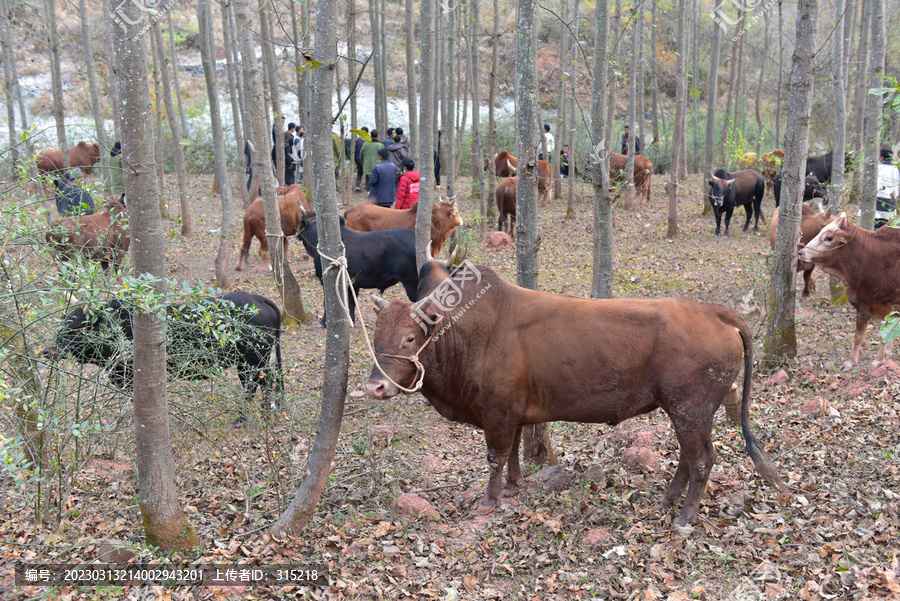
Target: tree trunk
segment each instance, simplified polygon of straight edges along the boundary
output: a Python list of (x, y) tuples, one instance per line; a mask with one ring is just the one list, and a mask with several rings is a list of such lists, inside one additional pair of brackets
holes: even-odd
[(64, 103), (61, 77), (59, 47), (59, 35), (57, 29), (56, 6), (56, 0), (45, 0), (45, 6), (48, 22), (49, 43), (53, 106), (52, 112), (56, 124), (57, 140), (59, 146), (62, 151), (63, 163), (66, 170), (70, 169), (70, 158), (67, 150), (69, 146), (67, 140), (65, 127)]
[(419, 127), (420, 143), (418, 165), (420, 174), (419, 203), (416, 220), (416, 260), (419, 271), (430, 255), (431, 231), (431, 219), (435, 194), (434, 189), (435, 178), (433, 161), (434, 143), (433, 137), (435, 114), (435, 89), (434, 84), (436, 35), (435, 30), (435, 0), (421, 0), (421, 17), (420, 25), (422, 42), (420, 71), (421, 75)]
[[(720, 41), (722, 25), (714, 22), (712, 35), (708, 93), (707, 104), (707, 115), (705, 137), (704, 181), (703, 188), (704, 192), (708, 192), (707, 178), (714, 172), (715, 150), (716, 109), (718, 94), (718, 80)], [(706, 198), (706, 194), (703, 194), (702, 203), (702, 215), (712, 213), (712, 208)]]
[(781, 137), (782, 97), (784, 96), (783, 81), (784, 63), (783, 59), (784, 49), (783, 22), (783, 0), (778, 0), (778, 32), (779, 46), (777, 94), (776, 103), (776, 147), (780, 147), (785, 143)]
[(172, 10), (166, 11), (168, 21), (170, 54), (172, 58), (172, 81), (175, 89), (176, 97), (176, 102), (181, 130), (182, 135), (185, 139), (190, 140), (190, 133), (188, 129), (182, 103), (181, 88), (178, 73), (178, 64), (174, 36), (174, 28), (172, 22)]
[(609, 198), (609, 167), (608, 160), (613, 144), (606, 136), (606, 88), (607, 84), (609, 9), (608, 0), (597, 0), (595, 11), (595, 35), (592, 88), (591, 126), (591, 137), (592, 149), (590, 155), (594, 202), (592, 231), (593, 235), (593, 260), (591, 298), (613, 298), (614, 242), (612, 208)]
[[(235, 59), (234, 44), (231, 33), (229, 13), (231, 5), (223, 3), (220, 7), (226, 63), (226, 70), (229, 96), (231, 103), (233, 125), (236, 144), (237, 166), (243, 165), (244, 159), (244, 153), (245, 141), (243, 131), (243, 118), (241, 109), (240, 94), (237, 81), (237, 68)], [(245, 210), (252, 202), (247, 186), (242, 184), (239, 188), (243, 206)], [(211, 47), (210, 51), (214, 61), (216, 53), (214, 30), (210, 24)], [(239, 173), (243, 174), (244, 170), (239, 168)], [(240, 180), (243, 182), (243, 175)]]
[[(875, 209), (877, 192), (877, 177), (882, 127), (883, 105), (883, 94), (869, 92), (866, 98), (865, 113), (866, 111), (864, 146), (865, 154), (863, 188), (860, 200), (861, 216), (859, 226), (870, 230), (874, 228)], [(871, 59), (869, 69), (868, 90), (884, 87), (885, 59), (886, 54), (885, 9), (884, 0), (869, 0), (871, 4)]]
[(285, 164), (286, 160), (284, 142), (284, 134), (286, 129), (280, 104), (280, 78), (277, 71), (277, 66), (274, 49), (274, 28), (272, 24), (273, 17), (271, 13), (273, 6), (268, 0), (259, 0), (260, 27), (263, 33), (261, 41), (265, 66), (269, 83), (272, 114), (273, 145), (275, 152), (275, 174), (280, 187), (285, 185)]
[(866, 114), (868, 79), (870, 71), (869, 66), (870, 62), (869, 47), (873, 4), (873, 0), (861, 0), (860, 38), (857, 63), (858, 67), (857, 75), (856, 124), (854, 131), (854, 147), (862, 150), (864, 142), (864, 126)]
[[(768, 60), (767, 52), (768, 48), (768, 44), (764, 44), (762, 51), (762, 59), (760, 63), (759, 74), (755, 96), (754, 108), (758, 134), (756, 152), (758, 157), (762, 153), (763, 133), (763, 122), (761, 112), (762, 89), (765, 77), (765, 70)], [(769, 21), (767, 11), (763, 13), (765, 26), (764, 29), (764, 39), (768, 41)]]
[[(168, 423), (166, 375), (166, 335), (164, 322), (152, 311), (135, 313), (134, 330), (134, 377), (133, 406), (139, 495), (138, 502), (148, 544), (168, 551), (195, 547), (201, 543), (181, 510), (175, 479), (175, 469)], [(138, 44), (132, 40), (147, 16), (138, 4), (130, 3), (122, 7), (133, 29), (114, 28), (113, 32), (117, 69), (117, 82), (122, 120), (122, 150), (125, 186), (132, 239), (131, 249), (135, 275), (154, 277), (151, 286), (156, 294), (164, 294), (166, 272), (164, 231), (157, 198), (159, 190), (155, 172), (148, 162), (153, 160), (152, 138), (146, 134), (152, 130), (150, 96), (147, 75), (147, 56), (142, 34)]]
[[(637, 40), (636, 21), (632, 22), (629, 74), (628, 81), (629, 93), (628, 116), (629, 134), (627, 142), (627, 155), (625, 169), (625, 208), (630, 211), (633, 207), (634, 193), (633, 173), (637, 130), (635, 120), (636, 102), (637, 51)], [(674, 160), (677, 155), (673, 149), (673, 169), (676, 164)]]
[(489, 75), (488, 124), (488, 158), (490, 162), (488, 172), (487, 195), (488, 200), (487, 213), (492, 220), (494, 215), (493, 208), (497, 181), (493, 161), (497, 151), (497, 138), (495, 110), (497, 79), (496, 72), (499, 65), (499, 45), (500, 41), (499, 24), (499, 0), (493, 0), (493, 15), (491, 41), (491, 59)]
[(210, 110), (210, 124), (212, 132), (216, 176), (218, 180), (222, 206), (221, 228), (219, 234), (219, 247), (215, 261), (216, 285), (221, 288), (229, 288), (232, 282), (229, 272), (229, 267), (234, 217), (232, 194), (227, 170), (225, 145), (220, 111), (216, 73), (214, 32), (209, 0), (200, 0), (198, 15), (201, 57), (204, 73)]
[(719, 145), (723, 150), (724, 157), (724, 149), (730, 130), (732, 123), (729, 121), (733, 119), (732, 107), (738, 105), (738, 99), (735, 98), (739, 84), (738, 77), (738, 73), (740, 69), (741, 53), (741, 44), (746, 19), (745, 14), (741, 7), (738, 7), (738, 20), (735, 34), (736, 38), (732, 45), (732, 49), (730, 63), (730, 70), (729, 85), (723, 122), (723, 127)]
[(380, 109), (382, 101), (381, 96), (381, 87), (378, 80), (383, 79), (384, 75), (381, 71), (379, 59), (378, 55), (380, 51), (378, 40), (380, 29), (377, 17), (377, 10), (378, 0), (368, 0), (368, 5), (370, 21), (370, 28), (372, 33), (373, 61), (373, 73), (375, 121), (375, 129), (381, 133), (383, 139), (386, 131), (386, 124), (382, 122)]
[[(516, 28), (516, 66), (515, 75), (517, 106), (515, 121), (517, 166), (516, 183), (516, 232), (517, 284), (522, 287), (534, 290), (538, 289), (540, 235), (538, 229), (537, 191), (538, 175), (537, 143), (535, 125), (537, 121), (537, 100), (538, 86), (536, 68), (537, 33), (536, 0), (519, 0)], [(555, 465), (557, 461), (552, 449), (546, 423), (522, 427), (523, 458), (536, 464)]]
[[(567, 79), (567, 70), (566, 61), (568, 57), (567, 46), (570, 25), (569, 0), (561, 0), (562, 7), (561, 11), (563, 16), (560, 24), (559, 65), (559, 83), (558, 116), (555, 129), (556, 143), (560, 150), (567, 141), (566, 132)], [(562, 194), (562, 180), (559, 170), (559, 153), (555, 150), (546, 160), (551, 163), (551, 173), (553, 180), (553, 198), (560, 198)]]
[(764, 367), (774, 368), (795, 357), (797, 350), (795, 315), (797, 246), (800, 236), (801, 207), (804, 184), (803, 170), (808, 152), (808, 139), (812, 98), (814, 55), (816, 47), (816, 25), (818, 18), (818, 0), (800, 0), (798, 8), (795, 49), (792, 60), (793, 65), (790, 82), (790, 101), (788, 109), (782, 191), (772, 277), (768, 305), (771, 309), (768, 316), (763, 362)]
[(679, 0), (678, 17), (678, 48), (676, 64), (676, 101), (672, 153), (672, 165), (670, 171), (670, 178), (666, 185), (666, 190), (668, 194), (669, 204), (667, 230), (667, 239), (675, 239), (678, 235), (677, 202), (679, 182), (679, 174), (681, 170), (681, 164), (686, 160), (683, 152), (684, 144), (684, 136), (686, 93), (686, 77), (684, 59), (686, 41), (685, 37), (686, 31), (685, 23), (686, 7), (686, 0)]
[(14, 52), (10, 37), (9, 26), (9, 11), (6, 0), (0, 0), (0, 40), (4, 78), (4, 94), (7, 111), (9, 141), (11, 161), (10, 173), (13, 179), (18, 179), (18, 169), (20, 165), (20, 158), (18, 138), (15, 125), (15, 100), (14, 91), (16, 82), (13, 72)]
[[(658, 53), (656, 33), (657, 27), (657, 2), (651, 2), (651, 37), (650, 35), (651, 55), (650, 67), (652, 96), (653, 142), (658, 142), (660, 133), (659, 130), (659, 88), (657, 82), (657, 74), (659, 70), (657, 56)], [(718, 47), (714, 45), (714, 51), (718, 54)], [(717, 69), (717, 63), (715, 68)]]
[[(349, 361), (349, 321), (342, 310), (335, 286), (339, 275), (337, 270), (327, 268), (323, 261), (323, 281), (326, 310), (328, 314), (321, 410), (315, 439), (310, 452), (307, 474), (290, 505), (271, 531), (277, 536), (297, 536), (313, 516), (319, 500), (327, 485), (340, 431), (347, 389)], [(309, 154), (314, 184), (314, 196), (320, 237), (320, 247), (324, 255), (335, 258), (343, 256), (337, 200), (333, 178), (335, 168), (331, 146), (333, 68), (337, 59), (335, 54), (337, 31), (337, 7), (339, 0), (320, 0), (317, 4), (315, 46), (315, 60), (323, 64), (314, 70), (311, 102), (313, 114), (309, 127)]]
[(172, 94), (168, 71), (168, 58), (165, 51), (165, 46), (158, 20), (152, 25), (151, 29), (158, 53), (161, 59), (160, 70), (163, 88), (163, 95), (166, 112), (175, 152), (177, 173), (179, 204), (181, 213), (181, 235), (188, 237), (192, 235), (192, 216), (188, 200), (187, 177), (184, 153), (180, 128), (177, 119), (175, 107), (172, 100)]
[(407, 95), (409, 122), (409, 134), (410, 142), (409, 153), (410, 157), (418, 156), (419, 129), (417, 123), (417, 94), (415, 58), (414, 11), (414, 0), (405, 0), (406, 59)]
[(567, 190), (567, 205), (566, 218), (571, 219), (576, 218), (575, 197), (575, 183), (577, 175), (577, 162), (576, 158), (579, 154), (576, 149), (577, 141), (575, 133), (577, 129), (576, 125), (577, 121), (576, 110), (577, 88), (575, 75), (579, 70), (578, 53), (579, 29), (580, 18), (579, 13), (580, 0), (574, 0), (573, 34), (575, 38), (574, 42), (571, 46), (571, 51), (569, 61), (573, 76), (572, 94), (570, 96), (567, 122), (569, 135), (567, 137), (570, 146), (569, 171)]
[[(111, 23), (107, 20), (104, 20), (105, 27), (101, 36), (103, 38), (107, 55), (106, 59), (107, 73), (105, 78), (111, 107), (113, 107), (112, 114), (114, 133), (114, 140), (121, 140), (121, 130), (120, 117), (117, 107), (119, 106), (117, 88), (115, 79), (114, 54), (112, 43)], [(102, 14), (106, 15), (110, 15), (110, 5), (109, 0), (102, 0)]]
[(86, 0), (79, 0), (79, 13), (81, 24), (83, 51), (86, 71), (88, 79), (92, 114), (95, 124), (97, 140), (101, 150), (101, 171), (104, 180), (108, 182), (110, 178), (108, 154), (108, 147), (105, 128), (101, 112), (98, 86), (91, 44), (91, 32), (88, 17)]
[[(152, 35), (147, 35), (150, 46), (150, 55), (152, 59), (153, 85), (153, 110), (155, 114), (156, 144), (154, 145), (158, 184), (162, 190), (165, 189), (164, 145), (163, 141), (162, 110), (160, 102), (162, 95), (160, 89), (160, 76), (159, 61), (156, 44)], [(160, 192), (159, 197), (160, 212), (163, 219), (169, 219), (166, 195)]]
[[(457, 158), (461, 153), (457, 152), (457, 127), (455, 122), (460, 111), (453, 109), (458, 96), (456, 73), (454, 66), (458, 64), (457, 47), (457, 22), (459, 18), (459, 2), (455, 2), (447, 11), (447, 56), (443, 63), (447, 69), (447, 84), (445, 98), (449, 113), (449, 121), (443, 132), (443, 148), (447, 156), (442, 158), (442, 176), (445, 182), (444, 186), (449, 197), (455, 197), (455, 169), (457, 162)], [(437, 18), (440, 19), (440, 11)]]
[(300, 288), (288, 263), (281, 223), (279, 207), (272, 172), (272, 165), (268, 144), (270, 137), (264, 118), (266, 109), (261, 86), (259, 61), (255, 60), (255, 42), (252, 36), (252, 24), (249, 0), (235, 0), (235, 15), (240, 32), (241, 54), (245, 57), (244, 72), (247, 87), (246, 110), (244, 123), (247, 136), (257, 149), (252, 158), (252, 170), (259, 179), (265, 214), (266, 230), (274, 281), (284, 305), (282, 323), (285, 328), (311, 319), (305, 310), (300, 293)]
[(838, 35), (843, 24), (844, 0), (835, 0), (835, 22), (839, 28), (833, 38), (832, 73), (834, 113), (835, 117), (833, 162), (829, 197), (829, 204), (833, 207), (841, 206), (844, 187), (844, 175), (846, 140), (846, 115), (844, 81), (844, 35)]
[(481, 219), (481, 238), (486, 237), (487, 193), (485, 186), (485, 176), (483, 168), (483, 142), (480, 127), (480, 71), (481, 59), (479, 51), (479, 39), (480, 7), (479, 0), (470, 0), (471, 10), (471, 16), (469, 20), (470, 34), (470, 61), (472, 65), (472, 133), (474, 146), (473, 159), (473, 178), (479, 192), (479, 207)]

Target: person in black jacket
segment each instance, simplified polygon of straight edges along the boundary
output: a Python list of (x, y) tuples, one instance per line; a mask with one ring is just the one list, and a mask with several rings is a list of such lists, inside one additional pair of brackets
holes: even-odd
[[(628, 155), (628, 138), (630, 134), (629, 129), (629, 125), (625, 125), (623, 134), (622, 139), (621, 147), (622, 149), (621, 154)], [(641, 140), (639, 136), (635, 136), (635, 154), (639, 156), (642, 152), (642, 145)]]
[(54, 182), (57, 189), (56, 198), (56, 204), (58, 212), (61, 217), (66, 217), (74, 215), (92, 215), (95, 211), (94, 201), (90, 193), (79, 185), (79, 181), (83, 176), (81, 170), (77, 168), (71, 171), (66, 171)]

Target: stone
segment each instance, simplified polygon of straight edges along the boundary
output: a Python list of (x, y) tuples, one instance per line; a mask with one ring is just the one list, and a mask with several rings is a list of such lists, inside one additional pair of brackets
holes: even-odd
[(582, 543), (589, 546), (595, 546), (610, 543), (614, 541), (613, 537), (609, 533), (609, 532), (601, 528), (593, 528), (588, 530), (582, 539)]
[(767, 378), (766, 383), (768, 385), (778, 385), (787, 382), (789, 379), (789, 374), (784, 370), (782, 369)]
[(425, 516), (437, 516), (438, 512), (427, 500), (415, 493), (408, 493), (400, 496), (394, 503), (394, 509), (402, 516), (410, 516), (414, 517)]
[(605, 470), (601, 465), (592, 465), (585, 470), (583, 476), (584, 480), (585, 479), (605, 486), (607, 478)]
[(559, 491), (568, 489), (572, 483), (572, 476), (560, 465), (546, 467), (536, 474), (535, 478), (542, 488), (549, 490)]
[(638, 447), (629, 447), (623, 452), (621, 461), (622, 465), (632, 468), (642, 469), (657, 470), (659, 461), (657, 454), (649, 449)]
[(487, 249), (493, 249), (508, 248), (511, 244), (511, 238), (507, 233), (500, 231), (496, 231), (491, 234), (487, 242)]
[(389, 441), (392, 439), (410, 435), (408, 430), (405, 426), (390, 424), (382, 424), (380, 425), (374, 425), (369, 427), (369, 434), (372, 441)]

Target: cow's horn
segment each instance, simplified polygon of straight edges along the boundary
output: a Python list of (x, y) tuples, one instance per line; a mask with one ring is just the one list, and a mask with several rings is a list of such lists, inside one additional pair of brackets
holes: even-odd
[(374, 295), (371, 296), (374, 303), (379, 310), (383, 310), (388, 307), (389, 301)]
[(509, 169), (512, 170), (513, 174), (515, 174), (517, 170), (517, 167), (512, 165), (511, 161), (508, 158), (507, 160), (507, 164)]

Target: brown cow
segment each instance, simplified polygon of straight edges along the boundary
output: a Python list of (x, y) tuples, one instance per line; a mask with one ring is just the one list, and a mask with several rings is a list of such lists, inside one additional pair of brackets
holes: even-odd
[[(882, 319), (891, 311), (900, 309), (900, 229), (883, 227), (874, 232), (863, 229), (850, 223), (844, 213), (838, 219), (825, 226), (814, 239), (799, 251), (799, 259), (820, 267), (823, 271), (840, 279), (844, 283), (850, 304), (857, 310), (856, 329), (851, 354), (842, 367), (847, 370), (858, 367), (859, 353), (870, 318)], [(872, 364), (876, 366), (889, 359), (891, 354), (891, 345), (882, 344)]]
[[(808, 204), (802, 202), (801, 227), (800, 243), (805, 245), (815, 238), (824, 226), (836, 219), (831, 213), (830, 209), (821, 213), (815, 213)], [(798, 260), (797, 271), (803, 272), (804, 286), (801, 296), (808, 297), (816, 290), (815, 282), (811, 275), (816, 265)], [(770, 246), (774, 251), (778, 227), (779, 210), (777, 206), (771, 218), (768, 236)]]
[(495, 198), (499, 214), (498, 227), (498, 231), (504, 231), (504, 222), (508, 220), (508, 228), (507, 232), (512, 240), (515, 236), (516, 206), (516, 194), (517, 188), (515, 176), (501, 180), (495, 191)]
[(508, 151), (502, 150), (495, 155), (493, 161), (489, 158), (485, 158), (484, 168), (486, 173), (493, 164), (495, 176), (502, 178), (516, 176), (517, 164), (517, 159)]
[[(363, 232), (399, 228), (415, 230), (418, 200), (409, 209), (397, 210), (370, 204), (354, 206), (347, 209), (344, 213), (347, 226), (354, 230)], [(431, 252), (434, 257), (438, 256), (444, 244), (456, 227), (462, 225), (462, 219), (458, 207), (454, 201), (441, 201), (433, 205), (431, 232)]]
[[(651, 186), (651, 182), (653, 171), (653, 163), (648, 159), (639, 155), (634, 156), (633, 180), (637, 193), (639, 205), (644, 202), (650, 203)], [(627, 156), (622, 154), (610, 153), (610, 169), (613, 171), (624, 172), (626, 166)], [(645, 196), (645, 200), (639, 200), (642, 192)]]
[[(236, 270), (242, 271), (244, 259), (249, 259), (249, 248), (255, 236), (260, 242), (259, 254), (271, 270), (272, 267), (268, 250), (268, 243), (265, 227), (265, 214), (262, 197), (257, 197), (245, 211), (243, 219), (244, 229), (243, 241)], [(288, 239), (298, 234), (301, 218), (311, 213), (308, 208), (307, 202), (301, 186), (297, 183), (285, 188), (278, 189), (278, 197), (282, 231), (285, 237), (284, 242), (286, 252)]]
[(682, 450), (678, 466), (661, 502), (665, 508), (677, 503), (689, 483), (686, 499), (676, 524), (693, 523), (716, 456), (711, 437), (715, 414), (743, 365), (742, 429), (747, 449), (758, 472), (780, 491), (786, 491), (771, 462), (750, 430), (748, 418), (753, 367), (751, 330), (741, 317), (724, 306), (685, 299), (636, 300), (632, 299), (595, 300), (523, 289), (506, 282), (488, 267), (468, 264), (451, 279), (444, 265), (431, 261), (420, 270), (419, 302), (377, 301), (374, 341), (377, 360), (365, 385), (369, 396), (387, 400), (402, 391), (419, 390), (445, 418), (482, 427), (488, 451), (489, 479), (479, 512), (490, 512), (500, 496), (503, 466), (508, 462), (507, 491), (512, 492), (524, 483), (517, 454), (523, 425), (556, 421), (615, 424), (661, 407), (671, 419)]
[(61, 260), (70, 261), (79, 253), (90, 260), (99, 262), (102, 269), (107, 270), (111, 265), (115, 273), (130, 245), (130, 238), (127, 222), (127, 212), (125, 206), (117, 200), (106, 202), (95, 214), (69, 217), (56, 222), (50, 231), (45, 232), (45, 238)]
[[(548, 161), (538, 160), (538, 202), (548, 206), (551, 201), (552, 169), (552, 165)], [(500, 178), (515, 177), (517, 173), (517, 159), (504, 149), (498, 153), (493, 160), (493, 164), (496, 169), (495, 174)], [(485, 158), (485, 172), (490, 168), (491, 160)]]
[[(100, 161), (100, 149), (97, 143), (90, 144), (81, 140), (77, 145), (68, 149), (71, 168), (80, 167), (86, 175), (91, 174), (93, 165)], [(64, 170), (64, 165), (62, 151), (58, 149), (49, 149), (36, 154), (36, 163), (39, 174)]]

